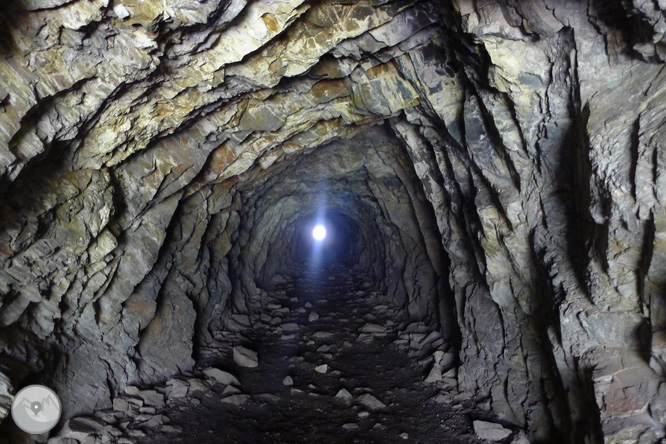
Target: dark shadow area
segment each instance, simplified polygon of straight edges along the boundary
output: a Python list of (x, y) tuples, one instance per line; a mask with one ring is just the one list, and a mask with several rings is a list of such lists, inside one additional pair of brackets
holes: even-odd
[[(234, 393), (220, 384), (205, 392), (197, 392), (194, 403), (189, 399), (175, 406), (171, 421), (179, 429), (152, 431), (142, 442), (154, 444), (179, 443), (337, 443), (368, 443), (399, 444), (405, 442), (423, 443), (480, 444), (472, 429), (472, 419), (484, 414), (475, 410), (471, 402), (463, 402), (456, 408), (435, 401), (438, 391), (437, 387), (423, 383), (424, 366), (414, 358), (420, 353), (399, 348), (401, 333), (397, 328), (406, 318), (405, 311), (380, 304), (370, 280), (363, 271), (355, 271), (330, 261), (316, 272), (303, 269), (300, 275), (279, 285), (265, 296), (260, 312), (250, 315), (254, 321), (244, 335), (243, 346), (257, 351), (259, 366), (249, 368), (239, 366), (220, 356), (209, 364), (238, 376), (243, 392)], [(340, 234), (347, 234), (346, 215), (327, 213), (324, 221)], [(279, 317), (282, 328), (272, 322), (261, 322), (260, 317), (272, 318)], [(310, 218), (301, 227), (309, 227)], [(311, 229), (302, 236), (311, 235)]]
[(0, 9), (0, 56), (8, 56), (15, 52), (18, 48), (12, 35), (18, 30), (18, 25), (22, 16), (28, 12), (26, 11), (18, 0), (3, 0)]
[(650, 62), (654, 60), (645, 60), (645, 57), (634, 49), (634, 45), (645, 43), (652, 44), (655, 31), (647, 18), (634, 8), (628, 9), (627, 5), (632, 3), (619, 0), (591, 0), (589, 10), (590, 20), (601, 33), (605, 34), (608, 55), (612, 57), (622, 54)]

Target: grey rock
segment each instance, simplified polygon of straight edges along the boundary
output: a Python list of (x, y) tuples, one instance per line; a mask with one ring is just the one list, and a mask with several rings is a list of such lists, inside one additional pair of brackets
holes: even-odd
[(350, 392), (343, 388), (339, 390), (335, 396), (335, 399), (342, 401), (345, 403), (350, 403), (353, 398), (353, 397)]
[(166, 382), (167, 386), (166, 395), (168, 400), (172, 400), (185, 397), (187, 396), (189, 389), (189, 385), (187, 382), (177, 379), (172, 379)]
[(359, 403), (370, 410), (373, 411), (382, 409), (386, 407), (386, 405), (378, 399), (372, 395), (367, 393), (360, 395), (357, 399), (358, 403)]
[(258, 366), (258, 360), (257, 353), (243, 346), (238, 346), (233, 348), (233, 357), (236, 364), (242, 367), (248, 367), (253, 368)]
[(237, 405), (241, 405), (249, 401), (250, 399), (250, 395), (235, 394), (233, 395), (232, 395), (222, 399), (221, 402), (226, 404)]
[(473, 427), (476, 434), (479, 438), (484, 439), (490, 441), (500, 441), (512, 435), (512, 431), (503, 427), (499, 424), (479, 420), (475, 420), (473, 423)]
[(228, 385), (235, 385), (239, 387), (240, 383), (237, 378), (233, 375), (229, 373), (216, 368), (203, 369), (203, 373), (207, 376), (217, 381), (218, 383)]

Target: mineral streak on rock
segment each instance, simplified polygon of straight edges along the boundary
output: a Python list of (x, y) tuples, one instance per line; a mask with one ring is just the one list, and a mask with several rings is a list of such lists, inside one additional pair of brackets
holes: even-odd
[[(666, 4), (661, 1), (444, 0), (282, 1), (211, 0), (198, 2), (149, 0), (4, 0), (0, 13), (0, 427), (0, 441), (33, 443), (7, 420), (14, 392), (31, 382), (48, 384), (62, 396), (64, 425), (53, 432), (53, 444), (142, 438), (132, 420), (177, 433), (165, 411), (184, 399), (193, 400), (216, 387), (228, 409), (259, 399), (244, 388), (232, 370), (259, 371), (272, 363), (251, 342), (264, 325), (284, 341), (313, 341), (325, 358), (335, 351), (388, 341), (424, 368), (424, 380), (442, 390), (436, 402), (468, 402), (485, 413), (474, 422), (479, 437), (538, 442), (597, 443), (660, 443), (666, 426), (666, 176), (666, 132)], [(341, 345), (336, 330), (320, 330), (303, 340), (301, 328), (328, 322), (324, 299), (274, 305), (297, 272), (309, 272), (308, 240), (301, 235), (319, 212), (325, 213), (347, 243), (334, 258), (358, 275), (359, 298), (374, 297), (382, 315), (359, 320), (360, 328)], [(332, 392), (348, 404), (372, 397), (341, 385)], [(321, 377), (336, 378), (340, 368), (331, 360), (310, 365)], [(297, 394), (299, 378), (284, 374), (275, 381)], [(361, 433), (364, 424), (349, 421), (346, 431)]]

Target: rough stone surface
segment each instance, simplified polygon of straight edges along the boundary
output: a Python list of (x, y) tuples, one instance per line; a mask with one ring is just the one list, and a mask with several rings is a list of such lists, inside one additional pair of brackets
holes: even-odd
[(511, 436), (512, 434), (511, 430), (505, 428), (499, 424), (479, 420), (475, 420), (473, 423), (474, 430), (478, 437), (482, 439), (495, 442), (496, 441), (501, 441)]
[[(166, 415), (171, 402), (200, 402), (216, 383), (227, 408), (251, 405), (252, 398), (220, 368), (261, 372), (256, 355), (240, 352), (265, 325), (283, 341), (330, 347), (309, 368), (330, 364), (325, 377), (336, 378), (335, 351), (389, 344), (416, 364), (441, 403), (469, 402), (476, 408), (534, 442), (598, 443), (660, 443), (666, 426), (666, 235), (665, 179), (666, 5), (663, 1), (446, 0), (306, 1), (5, 0), (0, 11), (0, 439), (17, 444), (35, 442), (5, 418), (14, 392), (30, 382), (53, 386), (63, 401), (63, 422), (50, 439), (57, 443), (142, 441), (153, 429), (180, 430)], [(308, 229), (321, 216), (333, 227), (322, 262), (335, 262), (361, 279), (350, 291), (359, 298), (371, 298), (377, 306), (340, 345), (335, 328), (301, 335), (307, 325), (331, 321), (326, 297), (300, 305), (297, 277), (318, 267)], [(337, 288), (338, 276), (321, 277), (324, 288)]]
[(257, 353), (254, 351), (242, 346), (238, 346), (233, 348), (233, 356), (234, 360), (239, 366), (244, 367), (257, 367), (259, 363), (258, 362)]
[(0, 373), (0, 420), (6, 417), (10, 414), (11, 405), (14, 399), (12, 395), (13, 389), (10, 381), (8, 377), (2, 373)]

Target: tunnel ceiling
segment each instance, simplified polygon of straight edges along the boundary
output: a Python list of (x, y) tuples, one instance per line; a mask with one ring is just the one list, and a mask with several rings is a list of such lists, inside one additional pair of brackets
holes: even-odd
[[(15, 390), (33, 381), (49, 384), (61, 392), (64, 420), (120, 405), (123, 397), (215, 362), (224, 341), (240, 337), (259, 317), (265, 295), (313, 265), (311, 240), (303, 234), (319, 216), (330, 222), (332, 247), (319, 260), (344, 263), (364, 278), (378, 299), (396, 313), (396, 329), (425, 328), (438, 332), (456, 356), (455, 393), (535, 442), (656, 442), (664, 436), (666, 409), (666, 215), (664, 210), (665, 30), (664, 2), (596, 0), (586, 1), (312, 1), (4, 0), (0, 19), (0, 420), (7, 415)], [(102, 432), (68, 425), (53, 442), (71, 443)]]

